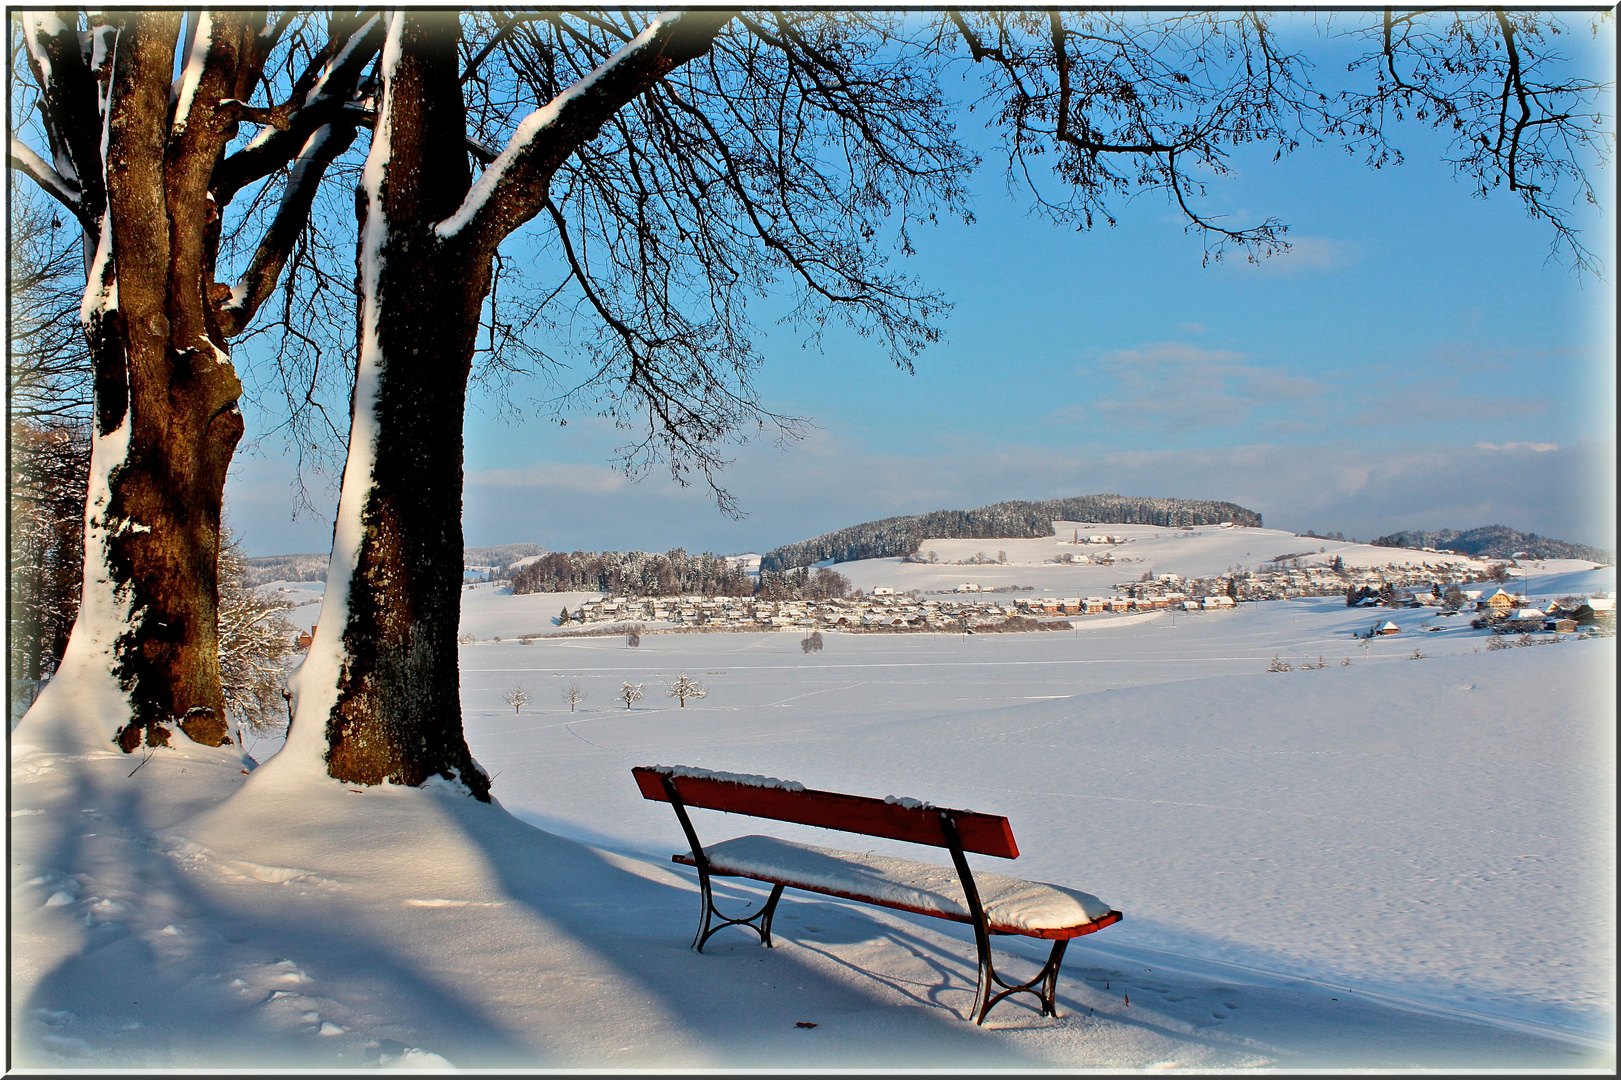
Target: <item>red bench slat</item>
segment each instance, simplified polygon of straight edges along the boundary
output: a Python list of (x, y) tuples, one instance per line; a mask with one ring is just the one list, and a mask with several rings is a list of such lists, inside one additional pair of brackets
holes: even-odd
[(799, 790), (759, 786), (705, 777), (672, 775), (672, 770), (641, 766), (631, 770), (645, 799), (670, 802), (662, 781), (669, 775), (682, 802), (689, 806), (772, 819), (946, 848), (938, 817), (943, 809), (951, 814), (965, 851), (1011, 859), (1019, 856), (1008, 818), (940, 807), (911, 808), (879, 799), (811, 789)]

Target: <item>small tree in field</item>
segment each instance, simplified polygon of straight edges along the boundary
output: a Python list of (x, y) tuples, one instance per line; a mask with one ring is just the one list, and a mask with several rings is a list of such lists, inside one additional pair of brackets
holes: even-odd
[(643, 684), (624, 682), (618, 696), (624, 703), (628, 711), (635, 702), (641, 700), (643, 696)]
[(1287, 661), (1283, 661), (1276, 653), (1267, 669), (1268, 672), (1287, 672), (1293, 670), (1292, 666)]
[(587, 695), (577, 683), (570, 683), (562, 692), (563, 700), (569, 704), (571, 713), (575, 711), (577, 704), (585, 699)]
[(803, 638), (801, 642), (802, 652), (806, 654), (820, 652), (823, 647), (823, 640), (818, 630), (811, 633)]
[(684, 708), (687, 698), (700, 699), (707, 696), (707, 691), (694, 679), (683, 672), (678, 678), (667, 687), (667, 695), (679, 699), (680, 707)]
[(520, 712), (523, 705), (529, 701), (530, 695), (520, 682), (504, 694), (503, 699), (506, 703), (513, 706), (516, 714)]
[(641, 640), (640, 627), (633, 627), (627, 632), (626, 639), (626, 643), (627, 647), (635, 648), (640, 646)]

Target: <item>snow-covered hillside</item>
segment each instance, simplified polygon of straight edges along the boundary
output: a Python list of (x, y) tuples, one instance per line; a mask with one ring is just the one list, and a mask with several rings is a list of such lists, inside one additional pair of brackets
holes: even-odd
[[(192, 744), (142, 760), (91, 744), (70, 710), (95, 703), (61, 693), (13, 730), (11, 783), (12, 1065), (27, 1068), (772, 1068), (1614, 1068), (1614, 638), (1492, 650), (1492, 635), (1430, 609), (1367, 612), (1332, 597), (1245, 605), (1235, 611), (1078, 618), (1073, 632), (1000, 635), (825, 633), (822, 652), (803, 653), (797, 633), (648, 634), (634, 650), (622, 637), (513, 639), (550, 631), (561, 595), (515, 597), (483, 584), (464, 591), (463, 702), (469, 741), (499, 804), (479, 805), (450, 787), (361, 789)], [(762, 773), (858, 794), (906, 796), (1009, 816), (1022, 853), (1015, 863), (976, 858), (975, 865), (1087, 890), (1125, 913), (1125, 921), (1071, 945), (1058, 986), (1060, 1017), (1042, 1019), (1021, 1000), (1002, 1004), (982, 1029), (961, 1019), (973, 994), (973, 944), (964, 926), (790, 892), (776, 917), (776, 950), (729, 929), (694, 954), (695, 876), (668, 858), (685, 846), (669, 807), (640, 799), (629, 768), (654, 762)], [(1150, 551), (1157, 573), (1195, 574), (1288, 553), (1263, 529), (1148, 536), (1118, 546), (1116, 558)], [(753, 831), (897, 854), (899, 845), (700, 811), (695, 824), (706, 842)], [(1525, 582), (1535, 596), (1614, 589), (1614, 571), (1548, 564)], [(1056, 541), (1004, 541), (1013, 574), (1087, 572), (1037, 561)], [(871, 583), (922, 589), (923, 576), (949, 568), (875, 560)], [(710, 691), (679, 709), (664, 686), (685, 671)], [(997, 953), (1034, 971), (1040, 943), (1003, 937)], [(1401, 633), (1363, 643), (1353, 635), (1389, 617)], [(647, 696), (628, 711), (615, 697), (623, 682), (643, 683)], [(760, 899), (759, 889), (726, 883), (721, 903)], [(503, 697), (519, 683), (531, 694), (519, 713)], [(572, 713), (561, 692), (573, 683), (586, 693)]]
[[(1206, 526), (1179, 530), (1152, 526), (1059, 522), (1051, 538), (990, 540), (925, 539), (918, 554), (938, 560), (927, 565), (895, 559), (878, 559), (837, 565), (855, 587), (868, 591), (877, 586), (933, 592), (950, 590), (966, 582), (990, 589), (1029, 584), (1037, 591), (1068, 595), (1110, 595), (1117, 583), (1139, 580), (1144, 573), (1175, 574), (1185, 578), (1219, 575), (1242, 567), (1253, 571), (1277, 558), (1300, 558), (1303, 565), (1329, 565), (1338, 555), (1348, 567), (1415, 565), (1484, 567), (1485, 563), (1462, 557), (1301, 537), (1285, 531), (1257, 528)], [(1006, 564), (974, 564), (976, 556), (996, 560), (1005, 553)], [(1107, 537), (1119, 542), (1090, 542), (1091, 537)], [(1064, 555), (1078, 561), (1071, 563), (1058, 562)]]

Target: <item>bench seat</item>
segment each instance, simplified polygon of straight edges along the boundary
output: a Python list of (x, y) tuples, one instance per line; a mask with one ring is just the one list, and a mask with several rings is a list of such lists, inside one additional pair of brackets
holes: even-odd
[[(750, 835), (704, 847), (712, 875), (738, 876), (966, 923), (974, 922), (959, 875), (955, 868), (889, 856), (836, 850), (760, 835)], [(1090, 933), (1119, 920), (1119, 914), (1093, 895), (1055, 885), (978, 871), (973, 874), (990, 932), (1050, 939), (1066, 939)], [(694, 866), (692, 854), (674, 855), (676, 862)]]

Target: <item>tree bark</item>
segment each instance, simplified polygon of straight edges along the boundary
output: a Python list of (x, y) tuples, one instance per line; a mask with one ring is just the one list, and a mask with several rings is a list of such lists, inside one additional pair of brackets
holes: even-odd
[[(300, 681), (299, 730), (325, 732), (320, 752), (329, 776), (348, 782), (419, 785), (434, 775), (461, 782), (478, 799), (489, 799), (489, 779), (473, 760), (462, 731), (457, 639), (463, 558), (461, 522), (465, 396), (481, 309), (489, 290), (496, 247), (510, 231), (539, 212), (558, 163), (598, 132), (607, 118), (678, 64), (705, 50), (729, 15), (707, 13), (670, 33), (674, 19), (611, 59), (544, 127), (508, 149), (475, 193), (466, 150), (466, 115), (457, 58), (458, 16), (410, 11), (393, 15), (383, 54), (382, 93), (365, 175), (361, 212), (359, 354), (351, 433), (322, 618)], [(288, 758), (314, 752), (317, 744), (300, 739)]]
[[(100, 521), (92, 522), (109, 586), (129, 613), (117, 653), (116, 677), (130, 695), (131, 717), (117, 735), (121, 748), (167, 743), (172, 722), (197, 742), (216, 746), (230, 739), (219, 682), (217, 626), (217, 561), (225, 476), (244, 425), (236, 404), (241, 388), (208, 303), (218, 222), (206, 187), (215, 156), (228, 136), (216, 113), (198, 107), (172, 120), (168, 101), (180, 15), (167, 12), (130, 17), (122, 28), (112, 78), (105, 175), (106, 209), (96, 262), (107, 282), (91, 282), (109, 301), (89, 319), (99, 447), (122, 428), (122, 458), (99, 462), (108, 493)], [(243, 36), (244, 18), (221, 15), (216, 45)], [(216, 66), (202, 79), (221, 83), (226, 73)], [(198, 85), (198, 93), (222, 96), (226, 88)]]
[[(251, 152), (225, 155), (282, 26), (261, 11), (186, 12), (191, 32), (182, 44), (179, 11), (109, 11), (89, 16), (89, 43), (80, 37), (78, 12), (24, 12), (19, 19), (52, 161), (13, 139), (10, 160), (76, 217), (86, 236), (87, 285), (81, 311), (91, 364), (93, 422), (82, 601), (63, 659), (76, 671), (110, 670), (129, 707), (105, 726), (123, 750), (168, 743), (173, 724), (198, 743), (220, 746), (231, 737), (220, 684), (218, 649), (218, 562), (225, 477), (245, 425), (236, 403), (242, 388), (228, 354), (228, 338), (242, 331), (268, 293), (310, 208), (295, 187), (312, 188), (351, 130), (328, 139), (326, 155), (297, 153), (313, 124), (329, 123), (375, 49), (380, 32), (352, 16), (333, 15), (327, 49), (314, 57), (279, 119), (294, 133), (256, 141)], [(216, 283), (221, 208), (241, 186), (295, 159), (295, 176), (256, 259), (251, 290)]]
[[(420, 784), (432, 775), (458, 779), (480, 798), (488, 799), (488, 779), (473, 761), (462, 733), (457, 648), (463, 545), (460, 517), (465, 396), (480, 308), (489, 286), (490, 263), (444, 250), (431, 225), (456, 210), (471, 184), (456, 52), (460, 34), (456, 16), (400, 16), (399, 56), (386, 75), (361, 222), (362, 344), (354, 406), (355, 428), (338, 517), (358, 522), (359, 543), (348, 571), (347, 610), (339, 626), (343, 659), (336, 700), (325, 719), (328, 774), (349, 782)], [(330, 619), (324, 611), (318, 634), (328, 634)], [(348, 553), (334, 551), (334, 572)]]

